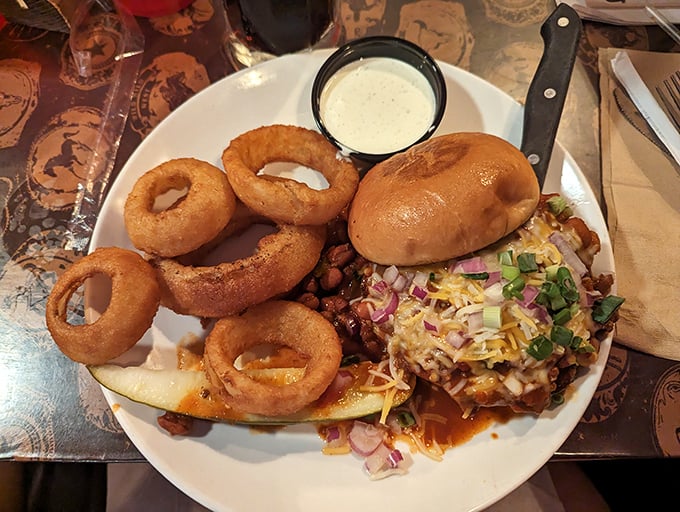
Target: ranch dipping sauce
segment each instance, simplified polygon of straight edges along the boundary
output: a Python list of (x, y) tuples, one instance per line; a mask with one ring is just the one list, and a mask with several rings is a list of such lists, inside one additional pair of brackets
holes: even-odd
[(382, 57), (370, 57), (350, 63), (332, 76), (325, 85), (320, 96), (320, 114), (326, 129), (341, 144), (351, 150), (367, 154), (386, 154), (406, 148), (422, 137), (431, 125), (435, 114), (435, 95), (427, 79), (414, 67), (397, 59)]

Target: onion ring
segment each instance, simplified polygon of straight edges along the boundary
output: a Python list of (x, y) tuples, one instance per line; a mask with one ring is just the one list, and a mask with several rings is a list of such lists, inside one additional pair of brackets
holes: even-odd
[[(234, 212), (236, 201), (235, 196), (224, 172), (209, 163), (192, 158), (180, 158), (165, 162), (148, 171), (137, 180), (127, 198), (124, 209), (124, 220), (129, 237), (135, 247), (150, 254), (165, 257), (173, 257), (187, 253), (210, 241), (226, 226)], [(180, 190), (188, 188), (186, 196), (169, 208), (161, 211), (154, 211), (154, 202), (158, 196), (171, 190)]]
[[(248, 307), (289, 291), (296, 285), (316, 266), (325, 242), (325, 226), (296, 226), (284, 224), (278, 226), (278, 231), (266, 235), (259, 240), (253, 254), (239, 259), (210, 266), (193, 266), (185, 263), (185, 258), (154, 258), (149, 261), (155, 269), (161, 289), (161, 304), (177, 313), (209, 318), (218, 318), (239, 313)], [(251, 223), (263, 221), (258, 217), (251, 219)]]
[[(283, 125), (270, 125), (249, 131), (235, 138), (223, 152), (222, 160), (229, 181), (236, 195), (254, 211), (278, 222), (299, 225), (313, 225), (324, 224), (334, 218), (351, 200), (358, 186), (359, 174), (354, 165), (338, 156), (337, 149), (319, 133), (305, 128)], [(328, 188), (320, 190), (312, 189), (303, 183), (290, 179), (257, 174), (265, 165), (274, 162), (294, 162), (321, 172), (329, 184)]]
[[(277, 416), (295, 413), (319, 398), (335, 378), (342, 358), (341, 342), (333, 325), (320, 314), (299, 303), (290, 301), (268, 301), (248, 309), (241, 315), (219, 319), (206, 339), (204, 354), (204, 365), (209, 379), (227, 405), (240, 412), (270, 416)], [(234, 361), (248, 349), (259, 344), (270, 344), (290, 347), (307, 359), (304, 375), (299, 381), (280, 386), (257, 382), (234, 367)]]
[[(46, 321), (48, 330), (63, 353), (71, 359), (84, 364), (102, 364), (124, 353), (138, 342), (151, 325), (159, 306), (160, 291), (153, 268), (136, 252), (114, 247), (107, 247), (98, 249), (73, 264), (58, 278), (48, 298), (46, 308)], [(111, 279), (111, 297), (107, 308), (95, 322), (81, 325), (71, 325), (66, 319), (68, 304), (73, 294), (89, 278), (102, 273)]]

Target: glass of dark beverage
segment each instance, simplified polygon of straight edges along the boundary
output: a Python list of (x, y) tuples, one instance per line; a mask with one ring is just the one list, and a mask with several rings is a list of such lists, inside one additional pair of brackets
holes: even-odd
[(237, 69), (245, 68), (277, 56), (309, 49), (328, 48), (338, 44), (340, 33), (340, 26), (336, 19), (337, 0), (224, 0), (227, 16), (227, 26), (225, 46), (228, 58)]

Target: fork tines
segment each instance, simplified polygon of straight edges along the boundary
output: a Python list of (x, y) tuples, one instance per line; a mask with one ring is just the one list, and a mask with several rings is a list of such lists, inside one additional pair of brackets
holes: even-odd
[(655, 88), (658, 96), (662, 103), (665, 111), (671, 119), (678, 130), (680, 131), (680, 71), (676, 71)]

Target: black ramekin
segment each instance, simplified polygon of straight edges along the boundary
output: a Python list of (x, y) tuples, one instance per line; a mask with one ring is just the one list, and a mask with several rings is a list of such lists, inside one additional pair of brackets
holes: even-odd
[[(338, 48), (324, 63), (319, 70), (313, 83), (311, 99), (313, 116), (320, 131), (337, 147), (345, 154), (351, 158), (361, 167), (365, 169), (431, 137), (439, 125), (443, 117), (446, 106), (446, 83), (443, 75), (435, 60), (424, 50), (414, 43), (401, 38), (386, 36), (377, 36), (356, 39)], [(393, 152), (381, 154), (362, 153), (346, 147), (335, 138), (324, 125), (320, 110), (320, 102), (321, 94), (326, 83), (338, 70), (355, 61), (372, 57), (384, 57), (397, 59), (411, 65), (425, 77), (430, 85), (434, 94), (435, 106), (435, 113), (431, 124), (424, 134), (417, 140), (405, 147)]]

